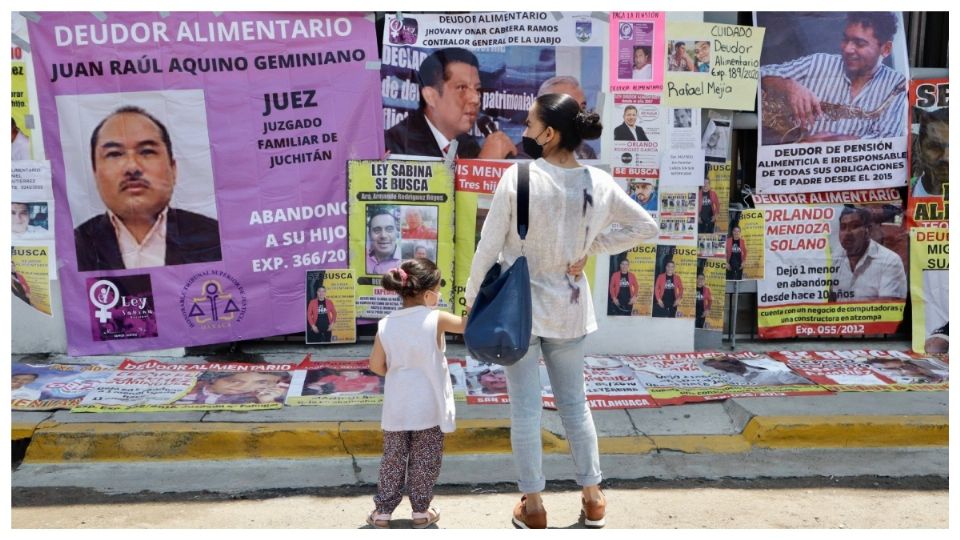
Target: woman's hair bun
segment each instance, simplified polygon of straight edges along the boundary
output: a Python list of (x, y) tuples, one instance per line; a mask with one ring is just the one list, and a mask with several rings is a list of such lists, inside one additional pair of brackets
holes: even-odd
[(575, 122), (578, 134), (584, 139), (589, 140), (597, 139), (601, 136), (603, 127), (601, 123), (600, 115), (593, 111), (580, 111), (577, 115)]

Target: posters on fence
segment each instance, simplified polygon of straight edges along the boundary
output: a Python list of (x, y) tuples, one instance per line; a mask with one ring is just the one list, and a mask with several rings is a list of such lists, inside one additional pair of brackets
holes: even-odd
[(713, 23), (681, 22), (668, 22), (666, 32), (667, 54), (667, 68), (663, 91), (665, 103), (672, 107), (694, 107), (753, 111), (765, 28)]
[[(524, 157), (520, 142), (528, 109), (539, 94), (562, 92), (573, 96), (587, 109), (595, 109), (604, 86), (603, 74), (604, 46), (608, 40), (606, 15), (595, 17), (589, 12), (563, 12), (520, 12), (425, 14), (386, 14), (384, 28), (381, 73), (384, 135), (387, 149), (393, 157), (413, 155), (439, 158), (446, 154), (446, 144), (457, 141), (456, 155), (460, 158), (498, 159)], [(578, 159), (598, 159), (602, 156), (600, 141), (586, 141), (575, 150)]]
[[(642, 384), (638, 381), (631, 368), (625, 365), (621, 359), (608, 356), (586, 356), (584, 360), (584, 379), (588, 406), (593, 410), (603, 410), (659, 407)], [(556, 400), (549, 382), (549, 370), (542, 359), (540, 365), (540, 379), (544, 386), (542, 394), (544, 407), (550, 409), (556, 409)]]
[(356, 300), (357, 318), (378, 319), (401, 307), (399, 296), (382, 288), (381, 281), (384, 273), (399, 266), (403, 260), (418, 257), (426, 258), (435, 262), (442, 275), (440, 309), (449, 309), (452, 304), (454, 192), (453, 170), (443, 162), (405, 161), (351, 161), (348, 166), (350, 211), (351, 267), (356, 277)]
[(902, 224), (902, 203), (897, 189), (888, 189), (756, 196), (757, 208), (763, 211), (766, 230), (766, 248), (765, 279), (758, 281), (758, 335), (763, 339), (894, 333), (902, 320), (907, 290), (907, 236)]
[(907, 216), (908, 226), (935, 226), (946, 227), (949, 219), (948, 185), (949, 159), (948, 147), (949, 141), (949, 79), (920, 79), (911, 81), (909, 97), (910, 105), (910, 178)]
[(69, 409), (79, 404), (82, 398), (102, 381), (113, 373), (114, 367), (96, 364), (81, 365), (59, 364), (37, 364), (15, 363), (12, 366), (12, 384), (11, 397), (13, 410), (34, 411)]
[(660, 94), (663, 85), (665, 49), (664, 50), (665, 22), (665, 12), (610, 12), (610, 44), (609, 87), (611, 92), (638, 91)]
[(308, 270), (305, 279), (306, 317), (305, 340), (306, 344), (352, 343), (356, 341), (355, 280), (352, 269)]
[(755, 24), (766, 29), (760, 65), (760, 132), (757, 159), (757, 188), (760, 193), (803, 193), (904, 186), (907, 181), (907, 86), (909, 67), (902, 16), (899, 12), (762, 12), (755, 15)]
[(384, 378), (370, 371), (368, 360), (327, 360), (316, 362), (304, 362), (293, 373), (288, 394), (286, 398), (286, 404), (292, 406), (314, 405), (319, 406), (362, 405), (380, 404), (383, 400)]
[(750, 352), (734, 353), (700, 352), (702, 353), (669, 354), (623, 357), (626, 364), (633, 369), (636, 376), (661, 406), (704, 401), (720, 400), (732, 397), (758, 397), (830, 394), (827, 390), (793, 372), (785, 365), (765, 355)]
[(836, 350), (832, 351), (783, 351), (771, 353), (772, 357), (783, 362), (793, 370), (822, 386), (836, 392), (877, 391), (942, 391), (948, 388), (948, 368), (946, 363), (938, 359), (918, 356), (905, 351), (889, 350)]
[(140, 412), (182, 410), (258, 410), (282, 408), (292, 375), (299, 363), (272, 364), (230, 363), (215, 362), (192, 364), (175, 364), (151, 360), (140, 362), (125, 360), (111, 376), (86, 395), (73, 412)]
[[(347, 262), (346, 160), (381, 158), (379, 76), (368, 64), (378, 59), (374, 23), (359, 13), (131, 13), (50, 12), (29, 25), (46, 153), (51, 162), (56, 200), (56, 223), (69, 353), (96, 354), (232, 341), (301, 331), (304, 269), (343, 267)], [(157, 334), (102, 340), (91, 339), (90, 281), (111, 280), (121, 275), (148, 277), (156, 307)], [(120, 163), (148, 145), (150, 160), (141, 159), (130, 173)], [(140, 244), (149, 247), (141, 252), (120, 248)]]
[(912, 350), (918, 353), (937, 354), (945, 354), (949, 352), (949, 231), (945, 228), (915, 227), (910, 230), (910, 287), (912, 306)]
[(694, 318), (696, 309), (695, 289), (697, 265), (697, 246), (683, 246), (640, 244), (629, 251), (610, 256), (610, 272), (607, 290), (607, 315), (612, 316), (631, 316), (677, 318)]

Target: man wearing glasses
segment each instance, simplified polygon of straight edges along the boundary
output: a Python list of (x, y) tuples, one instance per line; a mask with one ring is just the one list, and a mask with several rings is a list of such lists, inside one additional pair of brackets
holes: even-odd
[(424, 60), (420, 67), (419, 74), (421, 87), (419, 109), (410, 113), (407, 118), (385, 133), (386, 149), (393, 154), (445, 157), (453, 139), (458, 141), (457, 156), (463, 158), (502, 159), (517, 155), (516, 145), (501, 131), (493, 131), (481, 140), (469, 134), (477, 120), (481, 103), (481, 90), (478, 60), (474, 54), (463, 48), (448, 48), (435, 51)]

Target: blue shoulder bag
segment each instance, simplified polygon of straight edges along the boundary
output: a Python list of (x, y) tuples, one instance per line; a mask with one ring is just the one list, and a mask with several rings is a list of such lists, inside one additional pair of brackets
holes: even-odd
[[(507, 366), (513, 365), (524, 357), (529, 347), (532, 329), (532, 312), (530, 278), (527, 260), (521, 246), (521, 255), (508, 270), (502, 273), (500, 263), (495, 263), (486, 274), (469, 315), (464, 335), (465, 344), (472, 356), (481, 361)], [(529, 212), (529, 163), (522, 163), (518, 165), (517, 227), (520, 240), (524, 241), (528, 230)]]

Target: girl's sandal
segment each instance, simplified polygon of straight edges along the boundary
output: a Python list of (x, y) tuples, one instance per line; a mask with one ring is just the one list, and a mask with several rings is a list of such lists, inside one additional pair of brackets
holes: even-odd
[(376, 513), (375, 509), (368, 514), (366, 522), (371, 526), (377, 529), (390, 529), (390, 522), (392, 515), (388, 513), (387, 514), (381, 513)]
[(414, 511), (411, 515), (413, 523), (413, 528), (420, 529), (426, 528), (440, 520), (440, 511), (434, 507), (430, 507), (426, 512), (419, 513)]

